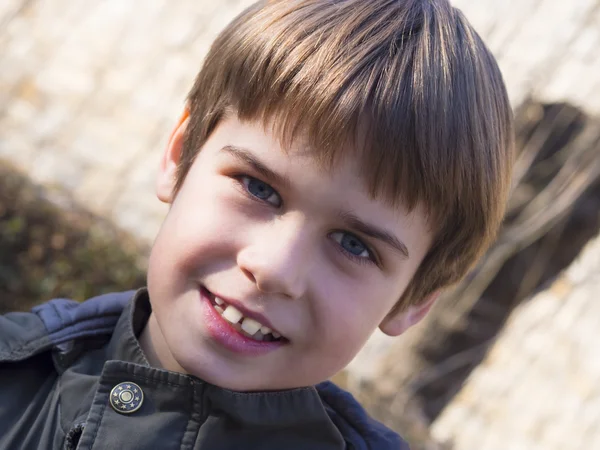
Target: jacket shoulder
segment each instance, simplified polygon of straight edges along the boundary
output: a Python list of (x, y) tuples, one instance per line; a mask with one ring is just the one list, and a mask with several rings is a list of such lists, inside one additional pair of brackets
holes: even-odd
[(358, 450), (410, 450), (408, 444), (396, 433), (379, 422), (370, 417), (363, 408), (350, 393), (340, 388), (330, 381), (316, 385), (317, 390), (328, 414), (346, 441), (350, 445), (349, 449)]
[(31, 312), (15, 312), (0, 316), (0, 362), (20, 361), (52, 348), (77, 339), (111, 334), (125, 306), (133, 296), (134, 290), (120, 293), (107, 294), (92, 298), (80, 303), (73, 300), (63, 299), (54, 299), (33, 308)]

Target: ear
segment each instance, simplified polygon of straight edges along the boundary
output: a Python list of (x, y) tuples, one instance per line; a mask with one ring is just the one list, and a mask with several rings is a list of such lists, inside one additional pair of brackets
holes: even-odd
[(157, 196), (162, 202), (171, 203), (173, 200), (174, 189), (176, 182), (177, 171), (181, 155), (185, 133), (189, 122), (189, 108), (186, 106), (170, 136), (167, 146), (161, 158), (156, 188)]
[(435, 303), (441, 292), (442, 291), (436, 291), (419, 304), (415, 306), (411, 306), (406, 310), (388, 315), (383, 320), (379, 327), (381, 331), (390, 336), (398, 336), (405, 332), (408, 329), (422, 320), (431, 309)]

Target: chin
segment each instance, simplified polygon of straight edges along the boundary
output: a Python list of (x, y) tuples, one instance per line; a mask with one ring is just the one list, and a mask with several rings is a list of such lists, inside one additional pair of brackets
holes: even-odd
[[(282, 380), (270, 380), (265, 377), (265, 372), (271, 370), (267, 368), (260, 370), (260, 373), (253, 374), (251, 369), (244, 370), (244, 368), (236, 369), (230, 368), (219, 370), (206, 370), (206, 366), (204, 363), (200, 368), (198, 364), (181, 365), (186, 372), (208, 383), (228, 390), (242, 392), (251, 392), (266, 391), (283, 390), (306, 386), (306, 384), (287, 383)], [(211, 366), (216, 369), (215, 365)]]

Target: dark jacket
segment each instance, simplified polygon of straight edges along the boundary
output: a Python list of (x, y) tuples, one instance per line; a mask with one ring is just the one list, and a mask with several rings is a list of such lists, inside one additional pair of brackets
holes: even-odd
[(37, 307), (30, 313), (11, 313), (0, 317), (0, 449), (196, 449), (200, 450), (267, 449), (323, 449), (407, 449), (406, 444), (394, 433), (369, 417), (352, 396), (328, 382), (313, 387), (274, 392), (238, 393), (217, 387), (195, 377), (150, 367), (136, 339), (144, 327), (151, 311), (146, 290), (99, 296), (80, 304), (70, 300), (56, 299)]

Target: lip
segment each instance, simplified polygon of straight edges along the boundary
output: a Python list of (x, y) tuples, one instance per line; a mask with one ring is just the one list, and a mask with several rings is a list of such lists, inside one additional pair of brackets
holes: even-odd
[[(256, 341), (242, 334), (237, 330), (216, 311), (206, 290), (202, 287), (199, 291), (207, 331), (210, 337), (219, 344), (231, 352), (247, 356), (258, 356), (266, 354), (276, 350), (287, 343), (284, 341), (273, 341), (269, 342), (263, 341)], [(249, 314), (247, 317), (258, 319), (257, 314), (253, 317)], [(226, 302), (229, 300), (222, 299)], [(239, 306), (233, 305), (237, 308)]]
[(222, 296), (212, 291), (210, 291), (204, 287), (202, 287), (203, 293), (206, 294), (210, 293), (214, 296), (219, 298), (225, 302), (226, 304), (234, 306), (237, 309), (246, 317), (253, 319), (257, 321), (263, 325), (280, 334), (278, 330), (273, 327), (268, 318), (259, 313), (249, 310), (242, 304), (239, 301)]

